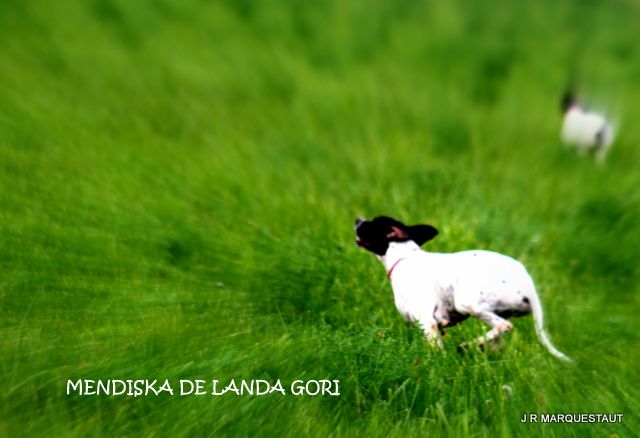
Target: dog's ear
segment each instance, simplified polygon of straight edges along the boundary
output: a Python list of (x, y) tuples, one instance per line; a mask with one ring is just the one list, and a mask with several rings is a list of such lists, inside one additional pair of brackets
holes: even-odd
[(411, 240), (415, 241), (418, 245), (422, 245), (428, 241), (432, 240), (438, 234), (438, 230), (434, 227), (429, 225), (415, 225), (406, 227), (407, 234)]
[(406, 240), (411, 238), (407, 232), (400, 227), (393, 225), (389, 228), (389, 232), (388, 232), (385, 237), (389, 240), (399, 240), (401, 241)]

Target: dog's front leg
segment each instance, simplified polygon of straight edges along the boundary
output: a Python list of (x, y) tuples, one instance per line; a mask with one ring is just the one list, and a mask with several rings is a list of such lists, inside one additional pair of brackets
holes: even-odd
[(420, 319), (419, 323), (425, 335), (426, 340), (428, 341), (430, 345), (441, 348), (444, 347), (438, 329), (438, 325), (434, 319), (428, 319)]

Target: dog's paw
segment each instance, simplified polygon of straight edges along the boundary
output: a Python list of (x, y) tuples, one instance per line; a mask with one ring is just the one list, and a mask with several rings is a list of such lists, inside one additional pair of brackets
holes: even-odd
[(426, 340), (427, 344), (432, 348), (437, 349), (443, 349), (444, 345), (441, 339), (436, 337), (427, 337)]
[(497, 339), (496, 339), (488, 345), (487, 351), (493, 352), (501, 350), (505, 346), (505, 342), (503, 338), (499, 338)]

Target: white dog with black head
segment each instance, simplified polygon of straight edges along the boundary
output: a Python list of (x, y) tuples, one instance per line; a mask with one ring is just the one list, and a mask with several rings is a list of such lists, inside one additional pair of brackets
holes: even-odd
[(420, 246), (437, 235), (438, 231), (430, 225), (407, 226), (391, 217), (380, 216), (370, 221), (357, 218), (355, 226), (357, 244), (375, 254), (382, 261), (392, 286), (396, 307), (406, 320), (417, 322), (430, 342), (441, 347), (440, 329), (452, 326), (472, 315), (491, 326), (490, 330), (477, 340), (480, 346), (497, 338), (514, 327), (506, 318), (532, 313), (537, 333), (542, 344), (555, 356), (566, 361), (571, 360), (551, 344), (543, 329), (543, 313), (533, 280), (523, 265), (515, 259), (498, 253), (482, 250), (473, 250), (454, 253), (432, 253), (422, 250)]
[(588, 111), (582, 106), (571, 92), (567, 92), (563, 97), (561, 103), (561, 108), (564, 115), (561, 134), (561, 138), (565, 145), (575, 148), (579, 155), (585, 155), (590, 152), (594, 152), (596, 163), (603, 163), (614, 139), (614, 130), (613, 125), (609, 122), (605, 116), (596, 112)]

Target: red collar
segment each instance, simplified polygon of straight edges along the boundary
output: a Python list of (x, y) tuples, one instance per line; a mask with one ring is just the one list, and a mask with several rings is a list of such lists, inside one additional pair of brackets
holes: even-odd
[(399, 263), (405, 259), (405, 257), (401, 258), (399, 258), (391, 267), (387, 272), (387, 276), (390, 281), (391, 278), (391, 274), (392, 276), (393, 271)]
[[(408, 257), (408, 254), (407, 256), (399, 258), (391, 267), (387, 272), (387, 276), (390, 281), (391, 277), (391, 276), (394, 270), (399, 263)], [(411, 251), (413, 252), (417, 251), (421, 248), (416, 248)]]

